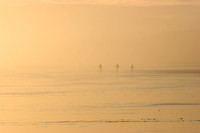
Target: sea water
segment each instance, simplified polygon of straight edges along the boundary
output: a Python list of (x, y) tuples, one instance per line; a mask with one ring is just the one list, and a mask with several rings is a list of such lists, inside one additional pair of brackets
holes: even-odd
[(47, 70), (43, 71), (35, 70), (22, 70), (18, 71), (0, 71), (0, 132), (3, 133), (75, 133), (131, 133), (152, 133), (156, 132), (165, 133), (200, 133), (200, 70), (155, 70), (115, 71), (69, 71), (61, 70), (57, 71)]

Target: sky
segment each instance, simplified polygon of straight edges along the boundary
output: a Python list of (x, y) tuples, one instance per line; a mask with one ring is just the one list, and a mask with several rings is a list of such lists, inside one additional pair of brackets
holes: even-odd
[(200, 51), (200, 0), (0, 0), (0, 67), (35, 66), (64, 66), (69, 68), (73, 68), (82, 66), (87, 67), (95, 67), (101, 63), (104, 67), (110, 68), (114, 66), (118, 63), (122, 68), (128, 68), (132, 63), (138, 69), (143, 68), (147, 69), (152, 68), (178, 66), (193, 66), (200, 67), (199, 55)]

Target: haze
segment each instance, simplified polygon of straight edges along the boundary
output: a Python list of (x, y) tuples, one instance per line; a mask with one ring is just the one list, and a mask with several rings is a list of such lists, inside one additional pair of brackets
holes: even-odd
[(37, 0), (25, 0), (21, 1), (11, 0), (0, 0), (0, 67), (35, 66), (66, 66), (71, 69), (78, 66), (91, 67), (97, 67), (100, 63), (107, 67), (111, 67), (117, 63), (124, 67), (134, 64), (138, 69), (143, 68), (147, 69), (152, 67), (181, 65), (200, 66), (199, 54), (200, 50), (200, 7), (199, 0), (182, 1), (178, 0), (172, 0), (165, 2), (160, 0), (156, 1), (143, 1), (137, 0), (115, 1), (103, 0), (105, 1), (93, 0), (95, 1), (83, 0), (72, 1), (64, 0), (45, 0), (41, 1)]

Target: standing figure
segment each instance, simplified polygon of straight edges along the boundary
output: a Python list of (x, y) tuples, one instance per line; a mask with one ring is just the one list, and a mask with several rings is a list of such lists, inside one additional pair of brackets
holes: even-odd
[(102, 64), (100, 64), (99, 67), (100, 72), (102, 72)]
[(133, 63), (131, 66), (131, 71), (135, 70), (134, 69)]
[(116, 71), (118, 71), (119, 67), (118, 63), (116, 66)]

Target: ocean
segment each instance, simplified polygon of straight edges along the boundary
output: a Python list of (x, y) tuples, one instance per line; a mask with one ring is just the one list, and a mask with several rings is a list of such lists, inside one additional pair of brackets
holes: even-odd
[(117, 71), (85, 71), (45, 70), (41, 71), (37, 70), (22, 70), (18, 71), (0, 71), (0, 133), (87, 133), (153, 133), (157, 132), (162, 133), (200, 133), (200, 70), (141, 70), (129, 71), (125, 70), (116, 72)]

